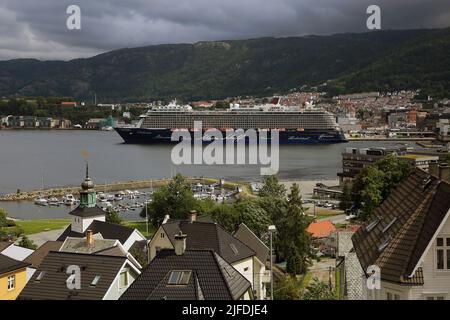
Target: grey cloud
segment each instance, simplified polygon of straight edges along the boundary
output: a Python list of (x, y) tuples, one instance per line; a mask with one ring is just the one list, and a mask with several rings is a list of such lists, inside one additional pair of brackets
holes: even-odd
[[(369, 4), (379, 4), (382, 10), (382, 28), (387, 29), (398, 29), (444, 27), (448, 26), (450, 19), (450, 2), (446, 0), (338, 0), (143, 0), (105, 0), (101, 1), (83, 0), (0, 0), (0, 60), (19, 57), (32, 57), (42, 59), (67, 59), (90, 56), (106, 51), (121, 48), (163, 43), (193, 42), (207, 40), (239, 39), (266, 36), (290, 36), (310, 34), (329, 34), (343, 32), (365, 32), (366, 9)], [(82, 12), (82, 30), (66, 30), (66, 7), (72, 4), (80, 5)]]

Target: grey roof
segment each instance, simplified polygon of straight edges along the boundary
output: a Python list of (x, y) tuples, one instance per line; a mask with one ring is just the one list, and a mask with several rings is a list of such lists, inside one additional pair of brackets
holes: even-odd
[(105, 215), (105, 213), (100, 207), (96, 205), (95, 207), (83, 207), (79, 206), (69, 213), (71, 215), (77, 216), (80, 217), (93, 217), (98, 216)]
[[(88, 226), (87, 230), (92, 230), (93, 234), (100, 233), (104, 239), (117, 239), (123, 244), (125, 243), (134, 231), (135, 229), (124, 226), (107, 222), (99, 221), (100, 220), (95, 220)], [(86, 233), (81, 233), (75, 232), (71, 230), (70, 224), (63, 233), (59, 236), (58, 241), (64, 241), (67, 237), (71, 237), (84, 238)]]
[(381, 270), (381, 280), (404, 284), (415, 285), (423, 283), (423, 273), (420, 268), (416, 269), (420, 259), (446, 215), (450, 208), (450, 184), (430, 175), (421, 169), (416, 169), (412, 175), (399, 185), (375, 211), (371, 218), (353, 235), (352, 240), (356, 253), (363, 269), (366, 270), (369, 265), (377, 265)]
[(24, 268), (25, 268), (30, 265), (29, 264), (21, 261), (16, 260), (2, 254), (0, 254), (0, 274), (4, 274), (13, 271)]
[(31, 264), (33, 268), (38, 268), (43, 260), (48, 254), (51, 251), (58, 251), (63, 243), (62, 241), (47, 241), (38, 248), (30, 255), (24, 259), (24, 262), (30, 263)]
[[(72, 299), (81, 300), (101, 300), (104, 296), (127, 259), (125, 257), (85, 254), (52, 251), (45, 257), (40, 266), (33, 275), (19, 296), (19, 299), (60, 300)], [(68, 266), (75, 265), (80, 266), (81, 270), (81, 289), (77, 290), (70, 290), (67, 286), (66, 282), (69, 275), (66, 272)], [(92, 281), (97, 275), (101, 277), (96, 286), (91, 285)], [(41, 280), (37, 282), (36, 278), (40, 275), (43, 270), (45, 272)]]
[(238, 228), (238, 230), (234, 233), (234, 237), (238, 239), (244, 243), (249, 247), (255, 252), (258, 259), (264, 264), (267, 260), (269, 256), (269, 249), (250, 229), (243, 223), (241, 223)]
[(234, 237), (219, 225), (215, 223), (203, 222), (196, 221), (191, 223), (191, 222), (183, 220), (184, 221), (172, 221), (162, 225), (162, 227), (173, 244), (175, 240), (174, 236), (181, 231), (188, 236), (186, 245), (187, 249), (211, 249), (215, 251), (229, 263), (233, 263), (256, 255), (255, 251), (238, 239)]
[[(216, 253), (212, 250), (186, 250), (183, 255), (176, 255), (174, 250), (164, 249), (156, 256), (122, 296), (121, 299), (128, 300), (159, 300), (163, 299), (172, 300), (235, 300), (241, 298), (251, 287), (250, 282)], [(170, 285), (168, 282), (171, 272), (176, 270), (181, 271), (192, 271), (191, 276), (187, 285)]]
[(106, 250), (104, 249), (109, 249), (115, 246), (118, 240), (114, 239), (99, 239), (93, 238), (91, 244), (87, 244), (86, 238), (77, 238), (67, 237), (60, 249), (60, 251), (64, 252), (85, 253), (93, 253), (99, 251)]

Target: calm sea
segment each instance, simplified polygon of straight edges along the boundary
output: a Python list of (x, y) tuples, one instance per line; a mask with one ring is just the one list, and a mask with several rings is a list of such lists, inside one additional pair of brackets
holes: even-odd
[[(44, 188), (61, 186), (78, 185), (84, 177), (84, 160), (83, 153), (88, 152), (91, 176), (97, 185), (117, 181), (167, 178), (178, 172), (190, 176), (201, 176), (221, 178), (228, 180), (260, 180), (260, 166), (250, 165), (185, 165), (177, 166), (172, 164), (171, 157), (172, 145), (126, 145), (115, 132), (89, 131), (52, 131), (0, 130), (0, 193), (16, 192), (17, 189), (26, 190), (41, 188), (43, 179)], [(352, 143), (329, 145), (306, 145), (280, 146), (280, 161), (279, 178), (287, 180), (309, 180), (334, 179), (341, 168), (341, 154), (346, 147), (363, 147), (395, 145), (400, 143), (382, 142), (350, 142)], [(19, 218), (67, 218), (67, 212), (61, 208), (38, 208), (30, 203), (14, 204), (0, 203), (0, 207), (7, 207), (10, 215)]]

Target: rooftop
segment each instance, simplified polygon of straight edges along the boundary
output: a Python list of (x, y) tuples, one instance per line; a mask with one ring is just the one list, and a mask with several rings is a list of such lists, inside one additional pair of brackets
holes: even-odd
[(234, 268), (212, 250), (186, 250), (183, 255), (176, 255), (174, 250), (164, 249), (156, 256), (122, 296), (121, 299), (130, 300), (236, 300), (242, 297), (251, 287), (250, 282), (246, 279)]
[(25, 268), (30, 265), (29, 264), (24, 262), (18, 261), (2, 254), (0, 254), (0, 274), (4, 274), (10, 272), (21, 269)]
[(419, 266), (420, 260), (439, 227), (446, 217), (450, 209), (450, 184), (435, 177), (420, 169), (416, 169), (410, 177), (400, 184), (374, 212), (369, 220), (361, 226), (353, 236), (352, 241), (357, 255), (363, 269), (366, 270), (369, 265), (377, 265), (381, 270), (381, 279), (386, 281), (403, 284), (423, 284), (422, 270)]

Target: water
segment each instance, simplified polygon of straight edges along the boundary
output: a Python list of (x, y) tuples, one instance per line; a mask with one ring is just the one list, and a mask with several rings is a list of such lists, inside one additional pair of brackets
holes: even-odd
[[(167, 178), (178, 172), (188, 176), (224, 178), (228, 180), (260, 180), (260, 166), (238, 165), (188, 165), (176, 166), (171, 163), (171, 152), (173, 145), (126, 145), (115, 132), (91, 131), (52, 131), (0, 130), (0, 194), (14, 192), (18, 189), (28, 190), (41, 188), (43, 178), (45, 187), (71, 186), (80, 184), (84, 176), (84, 161), (83, 152), (88, 150), (91, 176), (97, 185), (117, 181)], [(337, 174), (341, 169), (341, 154), (346, 147), (365, 147), (396, 145), (400, 143), (386, 142), (350, 142), (352, 143), (329, 145), (280, 145), (280, 167), (278, 178), (288, 180), (324, 180), (337, 178)], [(38, 207), (28, 201), (19, 203), (0, 203), (0, 207), (5, 207), (11, 216), (23, 218), (66, 218), (68, 209), (61, 207), (52, 208)]]

